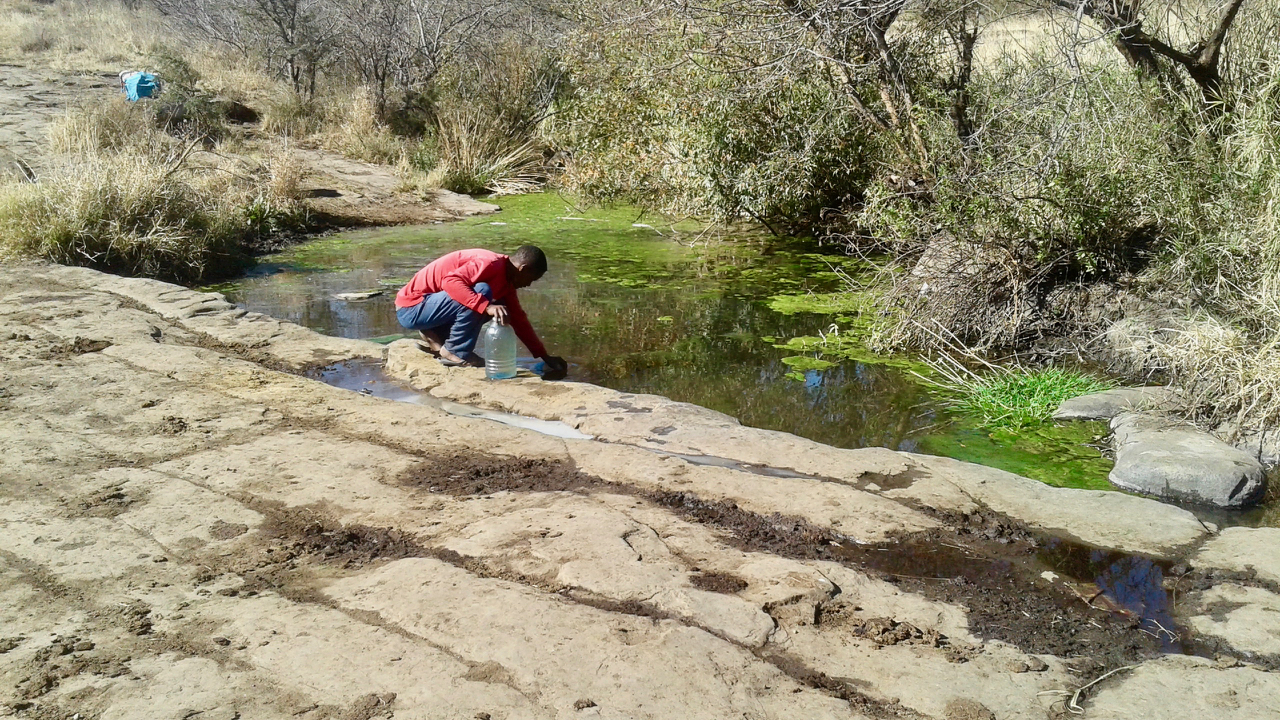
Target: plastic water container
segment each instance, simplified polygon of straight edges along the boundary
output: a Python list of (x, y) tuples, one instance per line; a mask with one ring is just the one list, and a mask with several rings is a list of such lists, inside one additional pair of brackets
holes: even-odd
[(489, 323), (485, 331), (484, 343), (486, 347), (485, 362), (486, 378), (491, 380), (506, 379), (515, 377), (517, 373), (517, 358), (516, 337), (513, 329), (508, 325), (499, 325), (496, 320)]

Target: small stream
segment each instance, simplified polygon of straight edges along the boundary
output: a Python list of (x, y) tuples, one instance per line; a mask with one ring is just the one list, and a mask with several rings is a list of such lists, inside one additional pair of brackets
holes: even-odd
[[(744, 231), (729, 237), (706, 237), (697, 228), (666, 225), (629, 208), (583, 210), (552, 194), (500, 198), (502, 213), (455, 223), (346, 232), (318, 239), (263, 259), (246, 278), (211, 287), (239, 305), (333, 335), (389, 342), (405, 335), (394, 316), (393, 294), (425, 263), (451, 250), (479, 246), (507, 252), (526, 242), (541, 246), (551, 259), (548, 275), (521, 293), (521, 301), (550, 351), (571, 361), (569, 377), (626, 392), (657, 394), (730, 414), (746, 425), (788, 432), (841, 448), (876, 446), (941, 455), (997, 467), (1058, 486), (1110, 490), (1106, 477), (1113, 463), (1099, 450), (1108, 428), (1103, 423), (1049, 424), (1016, 432), (990, 431), (949, 413), (943, 399), (909, 371), (920, 367), (909, 358), (863, 354), (834, 363), (810, 363), (822, 354), (778, 348), (790, 338), (857, 331), (856, 312), (794, 312), (797, 303), (772, 300), (782, 295), (792, 300), (843, 289), (841, 275), (857, 277), (866, 267), (836, 250)], [(1201, 517), (1219, 524), (1264, 523), (1262, 511), (1244, 514), (1210, 513)], [(340, 298), (341, 293), (380, 293), (366, 299)], [(537, 362), (524, 356), (520, 364), (532, 369)]]

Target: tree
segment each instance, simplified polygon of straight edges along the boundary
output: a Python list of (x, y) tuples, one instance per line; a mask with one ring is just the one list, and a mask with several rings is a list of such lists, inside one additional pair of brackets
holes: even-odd
[(1148, 30), (1137, 0), (1052, 0), (1054, 6), (1062, 10), (1093, 19), (1107, 32), (1112, 33), (1116, 47), (1130, 64), (1146, 76), (1167, 76), (1165, 63), (1171, 63), (1185, 71), (1199, 89), (1206, 108), (1216, 114), (1226, 104), (1220, 67), (1223, 49), (1227, 36), (1245, 0), (1227, 0), (1212, 30), (1184, 50), (1177, 49), (1172, 40), (1165, 40)]

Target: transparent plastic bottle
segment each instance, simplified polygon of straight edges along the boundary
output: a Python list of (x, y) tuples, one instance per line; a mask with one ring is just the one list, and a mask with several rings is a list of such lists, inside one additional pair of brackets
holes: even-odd
[(485, 333), (485, 344), (486, 348), (485, 361), (486, 378), (492, 380), (514, 378), (517, 373), (517, 366), (516, 362), (517, 354), (515, 333), (509, 325), (499, 325), (496, 320), (488, 323)]

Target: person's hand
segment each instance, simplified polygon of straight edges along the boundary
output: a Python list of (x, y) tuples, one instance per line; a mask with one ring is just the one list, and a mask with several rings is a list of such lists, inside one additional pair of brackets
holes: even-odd
[(508, 325), (508, 310), (504, 305), (492, 303), (486, 308), (486, 313), (495, 319), (499, 325)]
[(545, 362), (545, 367), (542, 378), (546, 380), (554, 380), (563, 379), (567, 374), (568, 364), (563, 358), (556, 356), (543, 356), (541, 359)]

